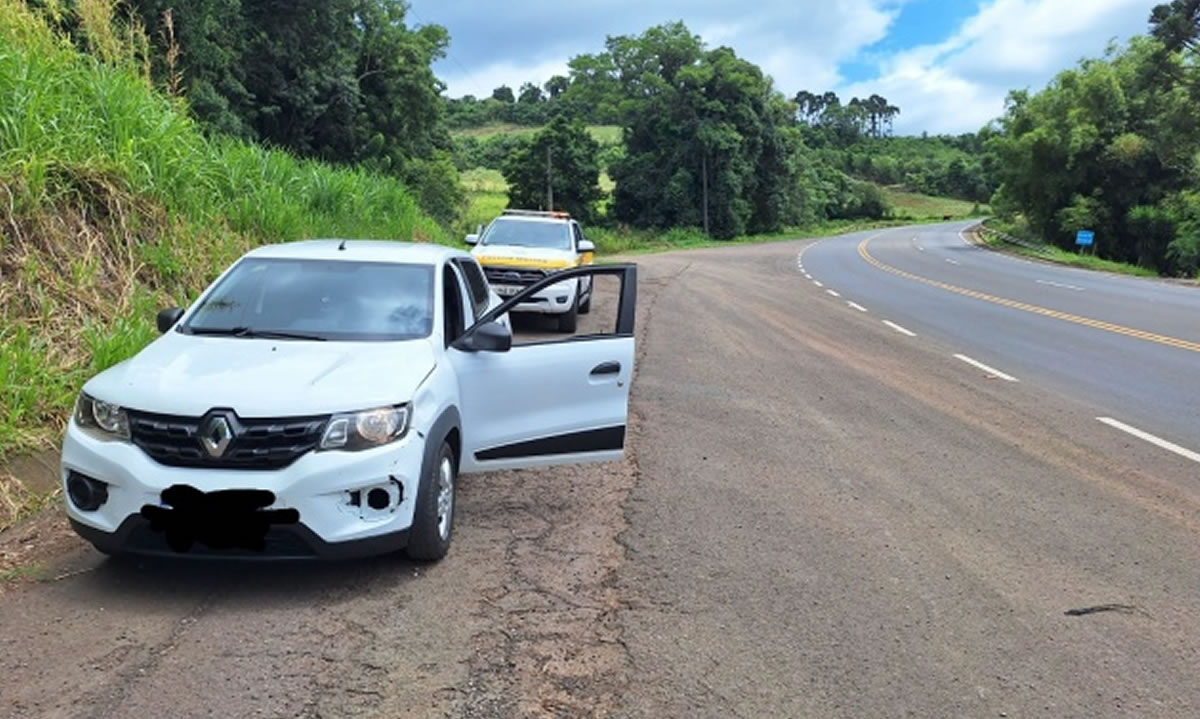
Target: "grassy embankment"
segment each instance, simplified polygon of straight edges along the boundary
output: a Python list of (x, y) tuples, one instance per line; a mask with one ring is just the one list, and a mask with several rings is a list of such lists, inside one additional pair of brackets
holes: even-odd
[[(205, 138), (178, 102), (151, 88), (121, 30), (102, 17), (85, 28), (103, 61), (76, 51), (19, 0), (0, 0), (0, 462), (26, 452), (54, 446), (79, 387), (87, 377), (133, 354), (155, 336), (154, 313), (159, 307), (187, 302), (236, 256), (255, 244), (310, 237), (343, 236), (449, 241), (445, 232), (421, 212), (405, 188), (396, 180), (355, 170), (341, 170), (229, 139)], [(0, 476), (0, 529), (45, 501), (11, 476)]]
[[(1145, 277), (1158, 277), (1157, 271), (1140, 266), (1103, 259), (1090, 254), (1067, 251), (1051, 245), (1047, 245), (1034, 238), (1026, 225), (1021, 220), (1006, 222), (993, 217), (984, 223), (985, 228), (996, 231), (980, 233), (980, 238), (985, 244), (994, 249), (1044, 261), (1098, 271)], [(1028, 246), (1014, 243), (1005, 239), (1004, 235), (1024, 241)]]

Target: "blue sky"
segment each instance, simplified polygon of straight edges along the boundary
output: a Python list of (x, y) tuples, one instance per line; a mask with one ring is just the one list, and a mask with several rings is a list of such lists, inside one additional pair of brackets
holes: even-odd
[(450, 96), (487, 95), (501, 83), (515, 88), (528, 79), (542, 84), (551, 74), (566, 73), (566, 61), (576, 54), (602, 51), (606, 35), (636, 34), (657, 23), (682, 20), (711, 46), (728, 45), (772, 75), (777, 88), (789, 96), (801, 89), (822, 92), (832, 88), (845, 98), (879, 93), (901, 108), (895, 131), (903, 133), (973, 132), (1003, 111), (1004, 98), (1011, 88), (1038, 88), (1083, 57), (1101, 55), (1109, 41), (1145, 32), (1150, 9), (1161, 0), (745, 0), (736, 3), (725, 0), (520, 0), (483, 4), (475, 0), (411, 0), (410, 22), (443, 24), (452, 35), (448, 56), (434, 66)]

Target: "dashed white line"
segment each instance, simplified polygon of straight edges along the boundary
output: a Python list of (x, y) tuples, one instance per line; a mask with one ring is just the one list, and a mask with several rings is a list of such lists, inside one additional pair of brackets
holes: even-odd
[(852, 301), (847, 301), (847, 305), (851, 308), (859, 311), (864, 313), (868, 311), (866, 308)]
[(1109, 417), (1096, 417), (1098, 421), (1150, 443), (1200, 464), (1200, 453), (1185, 448)]
[(813, 278), (812, 277), (809, 273), (805, 272), (803, 273), (804, 277), (811, 280)]
[(944, 258), (946, 262), (954, 265), (959, 265), (960, 263), (959, 261), (948, 258)]
[(1035, 280), (1036, 283), (1061, 288), (1076, 291), (1084, 291), (1085, 288), (1068, 284), (1038, 279), (1039, 280)]
[(991, 375), (1010, 382), (1018, 382), (1018, 379), (971, 358), (961, 354), (955, 354), (954, 357), (966, 363), (984, 371)]
[(917, 334), (893, 322), (886, 320), (882, 320), (883, 324), (900, 333), (910, 337), (916, 337)]
[(821, 282), (817, 280), (813, 280), (813, 282), (817, 287), (821, 287), (825, 286)]
[(836, 297), (840, 297), (839, 293), (831, 289), (827, 289), (826, 292), (830, 295)]

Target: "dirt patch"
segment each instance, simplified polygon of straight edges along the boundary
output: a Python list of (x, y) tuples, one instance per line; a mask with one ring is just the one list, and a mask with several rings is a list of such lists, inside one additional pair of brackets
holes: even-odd
[(87, 545), (70, 528), (65, 516), (51, 505), (37, 514), (0, 532), (0, 596), (39, 583), (59, 580), (95, 563), (95, 556), (88, 557)]

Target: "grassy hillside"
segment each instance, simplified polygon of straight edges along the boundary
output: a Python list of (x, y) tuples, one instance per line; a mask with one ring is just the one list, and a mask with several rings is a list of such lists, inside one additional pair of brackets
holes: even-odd
[[(419, 209), (400, 182), (358, 170), (340, 170), (240, 142), (203, 136), (178, 103), (151, 89), (135, 62), (116, 60), (107, 65), (77, 51), (18, 0), (0, 0), (0, 457), (54, 444), (77, 390), (86, 377), (131, 355), (154, 336), (153, 317), (156, 308), (189, 300), (236, 256), (255, 244), (322, 236), (340, 236), (447, 241), (445, 233)], [(89, 38), (101, 36), (106, 28), (87, 28)], [(0, 500), (0, 527), (6, 517)]]
[[(493, 124), (480, 127), (458, 130), (451, 133), (456, 136), (472, 137), (483, 139), (500, 135), (532, 135), (539, 131), (542, 127), (526, 126), (510, 124)], [(621, 142), (621, 127), (611, 125), (592, 125), (587, 128), (593, 138), (603, 145), (615, 144)]]
[(981, 216), (989, 213), (989, 208), (971, 202), (951, 198), (939, 197), (908, 191), (896, 186), (885, 186), (881, 188), (892, 209), (893, 216), (900, 219), (906, 218), (919, 219), (939, 219), (948, 215), (956, 219)]

